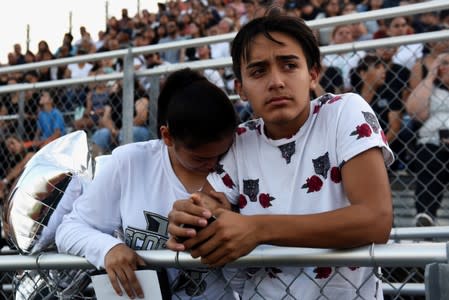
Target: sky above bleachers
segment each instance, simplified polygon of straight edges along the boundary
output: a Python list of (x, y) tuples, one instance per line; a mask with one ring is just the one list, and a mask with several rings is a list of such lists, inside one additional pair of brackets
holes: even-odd
[(106, 9), (106, 1), (108, 4), (108, 15), (113, 16), (120, 17), (122, 8), (127, 8), (130, 16), (135, 15), (140, 2), (140, 9), (147, 9), (153, 12), (157, 11), (157, 0), (111, 0), (107, 1), (103, 0), (2, 0), (0, 3), (0, 26), (1, 30), (0, 49), (0, 64), (7, 64), (7, 53), (13, 51), (13, 45), (18, 42), (22, 47), (22, 53), (25, 53), (27, 42), (27, 24), (29, 24), (30, 31), (29, 38), (29, 48), (33, 53), (37, 53), (37, 45), (40, 40), (45, 40), (49, 43), (51, 51), (55, 52), (62, 42), (63, 34), (69, 31), (69, 26), (70, 12), (72, 12), (72, 33), (75, 41), (80, 38), (79, 29), (83, 24), (91, 34), (92, 38), (96, 41), (98, 31), (105, 29)]

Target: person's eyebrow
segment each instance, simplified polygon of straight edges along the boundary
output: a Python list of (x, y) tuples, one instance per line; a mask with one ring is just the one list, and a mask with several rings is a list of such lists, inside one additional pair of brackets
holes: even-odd
[[(290, 54), (292, 55), (280, 55), (276, 56), (276, 60), (281, 61), (287, 61), (296, 60), (300, 60), (300, 57), (296, 55)], [(246, 69), (263, 66), (267, 64), (267, 61), (263, 60), (261, 61), (249, 62), (246, 67)]]

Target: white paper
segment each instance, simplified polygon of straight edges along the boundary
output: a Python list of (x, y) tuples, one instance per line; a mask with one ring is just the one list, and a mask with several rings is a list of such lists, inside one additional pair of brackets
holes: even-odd
[[(144, 300), (162, 300), (162, 296), (160, 290), (160, 288), (156, 271), (152, 270), (139, 270), (135, 272), (137, 277), (140, 283), (144, 293)], [(117, 295), (113, 288), (111, 283), (107, 274), (97, 275), (91, 276), (93, 286), (95, 291), (96, 297), (99, 300), (117, 300), (132, 299), (127, 296), (126, 292), (122, 288), (123, 294), (122, 296)], [(137, 297), (134, 299), (138, 299)]]

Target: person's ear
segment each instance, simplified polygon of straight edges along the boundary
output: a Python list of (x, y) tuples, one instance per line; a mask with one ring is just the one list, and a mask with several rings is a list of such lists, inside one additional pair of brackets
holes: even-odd
[(316, 66), (313, 66), (310, 71), (309, 73), (310, 79), (309, 89), (314, 90), (317, 86), (319, 82), (319, 74), (320, 72)]
[(236, 79), (234, 81), (234, 87), (236, 91), (239, 95), (242, 101), (248, 101), (248, 99), (244, 91), (243, 92), (242, 83), (240, 80)]
[(171, 136), (169, 130), (168, 126), (162, 125), (160, 128), (161, 138), (164, 142), (166, 146), (171, 146), (173, 145), (173, 141)]

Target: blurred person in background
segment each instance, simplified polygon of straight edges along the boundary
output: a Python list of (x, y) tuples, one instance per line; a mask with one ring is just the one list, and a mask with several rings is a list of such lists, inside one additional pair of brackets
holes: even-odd
[[(416, 43), (414, 44), (400, 45), (397, 51), (393, 57), (393, 62), (404, 66), (411, 70), (416, 61), (422, 57), (423, 45), (422, 43)], [(392, 37), (401, 36), (410, 34), (412, 31), (407, 18), (403, 16), (398, 16), (393, 18), (387, 19), (386, 18), (384, 22), (386, 27), (386, 34)]]
[(422, 123), (418, 131), (416, 157), (414, 161), (417, 177), (415, 191), (416, 200), (415, 204), (417, 213), (415, 220), (416, 226), (430, 226), (435, 224), (438, 210), (441, 205), (441, 200), (449, 182), (449, 66), (449, 51), (438, 55), (428, 70), (427, 74), (411, 93), (406, 103), (406, 108), (411, 118)]
[(6, 171), (4, 176), (0, 182), (0, 198), (5, 199), (9, 192), (9, 189), (17, 178), (21, 173), (24, 167), (34, 154), (34, 152), (27, 148), (22, 139), (18, 135), (10, 134), (5, 138), (5, 143), (8, 153), (5, 163), (6, 163), (5, 167)]
[[(180, 41), (186, 39), (180, 35), (178, 25), (174, 18), (173, 18), (168, 21), (166, 28), (167, 30), (167, 36), (160, 39), (159, 40), (158, 44)], [(166, 62), (173, 63), (171, 64), (177, 63), (184, 62), (185, 58), (185, 48), (175, 49), (165, 50), (160, 52), (161, 58)]]
[[(351, 52), (331, 54), (327, 54), (323, 56), (322, 62), (325, 67), (334, 67), (339, 70), (344, 82), (342, 92), (348, 91), (352, 90), (350, 79), (350, 71), (357, 66), (359, 60), (365, 56), (365, 51), (351, 51)], [(333, 29), (332, 36), (332, 44), (353, 43), (353, 31), (351, 25), (338, 25)]]
[[(403, 146), (398, 139), (401, 126), (402, 115), (404, 111), (404, 105), (401, 97), (396, 95), (397, 92), (400, 93), (401, 89), (395, 90), (391, 88), (399, 88), (394, 83), (395, 78), (388, 78), (393, 81), (387, 81), (387, 67), (390, 72), (389, 76), (392, 76), (391, 70), (379, 56), (370, 54), (366, 56), (359, 61), (358, 66), (351, 71), (351, 81), (355, 91), (361, 95), (370, 105), (375, 113), (386, 138), (392, 150), (396, 155), (401, 151)], [(397, 159), (390, 167), (390, 169), (397, 170), (399, 161)], [(395, 145), (394, 149), (390, 145)]]
[[(338, 16), (342, 14), (343, 3), (338, 0), (324, 0), (322, 4), (322, 12), (318, 13), (314, 20), (316, 20)], [(325, 27), (321, 28), (316, 32), (320, 45), (325, 46), (323, 45), (328, 45), (332, 42), (333, 38), (333, 31), (335, 31), (334, 27)]]
[(41, 93), (40, 102), (39, 100), (40, 110), (37, 119), (37, 129), (33, 143), (36, 148), (41, 148), (47, 144), (65, 134), (65, 126), (64, 119), (62, 113), (58, 109), (54, 107), (52, 97), (48, 91), (44, 91)]

